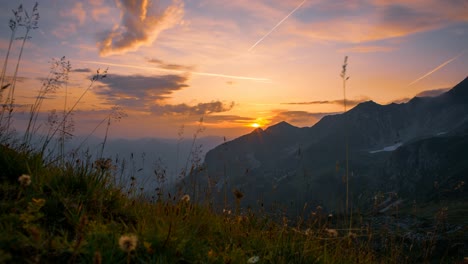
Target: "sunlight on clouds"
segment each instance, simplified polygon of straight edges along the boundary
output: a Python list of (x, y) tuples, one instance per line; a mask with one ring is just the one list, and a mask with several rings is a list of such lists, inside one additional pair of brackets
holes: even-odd
[(161, 32), (175, 26), (181, 21), (184, 14), (184, 3), (179, 0), (174, 0), (170, 6), (165, 9), (162, 13), (155, 13), (154, 9), (148, 0), (139, 0), (135, 1), (127, 0), (120, 0), (117, 2), (121, 12), (121, 24), (116, 26), (109, 32), (104, 33), (103, 39), (98, 44), (101, 56), (106, 56), (125, 53), (129, 51), (135, 51), (143, 45), (149, 45), (153, 43)]

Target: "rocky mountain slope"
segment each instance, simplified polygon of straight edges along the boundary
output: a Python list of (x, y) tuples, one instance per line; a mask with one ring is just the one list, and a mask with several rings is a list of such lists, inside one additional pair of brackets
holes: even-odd
[[(305, 202), (316, 205), (320, 204), (332, 210), (343, 209), (345, 192), (345, 148), (347, 140), (349, 148), (349, 180), (353, 205), (368, 205), (372, 196), (378, 192), (394, 192), (399, 193), (409, 200), (418, 199), (422, 200), (433, 199), (440, 190), (434, 190), (434, 181), (438, 187), (452, 190), (468, 179), (467, 155), (468, 139), (468, 77), (447, 92), (436, 97), (416, 97), (406, 103), (398, 104), (380, 105), (372, 101), (362, 103), (343, 114), (326, 116), (312, 127), (298, 128), (284, 122), (279, 123), (264, 130), (259, 128), (246, 135), (220, 145), (206, 154), (204, 172), (214, 184), (210, 185), (220, 193), (230, 192), (235, 188), (240, 190), (246, 195), (242, 202), (246, 205), (255, 206), (259, 204), (272, 205), (278, 202), (287, 206), (288, 210), (299, 210)], [(459, 188), (457, 196), (467, 197), (467, 192)]]

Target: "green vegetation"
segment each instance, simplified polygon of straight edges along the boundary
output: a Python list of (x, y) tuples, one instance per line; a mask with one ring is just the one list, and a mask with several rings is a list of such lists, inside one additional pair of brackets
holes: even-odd
[(228, 211), (217, 213), (208, 205), (192, 204), (188, 196), (174, 197), (152, 202), (139, 195), (128, 195), (123, 188), (113, 184), (113, 166), (100, 166), (99, 162), (88, 160), (69, 162), (64, 168), (42, 164), (42, 157), (32, 152), (18, 151), (2, 145), (0, 152), (2, 180), (1, 184), (0, 223), (0, 262), (17, 263), (35, 262), (106, 263), (244, 263), (249, 259), (253, 261), (258, 257), (258, 263), (354, 263), (399, 262), (403, 258), (396, 242), (390, 251), (378, 253), (372, 250), (372, 238), (362, 230), (352, 231), (357, 233), (350, 233), (346, 230), (327, 229), (327, 216), (318, 209), (307, 221), (290, 226), (286, 217), (279, 222), (263, 215), (252, 212), (232, 213)]

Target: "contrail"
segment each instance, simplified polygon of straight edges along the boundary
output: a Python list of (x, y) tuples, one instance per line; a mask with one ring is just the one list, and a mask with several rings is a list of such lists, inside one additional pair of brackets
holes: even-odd
[(106, 62), (92, 61), (80, 61), (80, 60), (77, 62), (86, 63), (114, 66), (118, 67), (133, 68), (138, 69), (155, 70), (176, 73), (186, 73), (188, 72), (195, 75), (205, 76), (218, 77), (241, 80), (246, 80), (262, 82), (271, 82), (271, 80), (267, 78), (260, 78), (243, 76), (239, 76), (222, 74), (202, 72), (191, 71), (187, 71), (172, 69), (167, 69), (158, 67), (140, 66), (125, 64), (119, 64)]
[(466, 49), (465, 49), (454, 57), (446, 61), (435, 68), (422, 76), (415, 80), (409, 84), (407, 85), (410, 86), (419, 81), (427, 77), (437, 71), (444, 67), (461, 56), (466, 52)]
[(261, 38), (253, 45), (247, 50), (250, 52), (261, 42), (267, 37), (279, 26), (288, 18), (300, 8), (307, 0), (303, 0), (300, 4), (285, 17), (279, 22), (267, 33)]

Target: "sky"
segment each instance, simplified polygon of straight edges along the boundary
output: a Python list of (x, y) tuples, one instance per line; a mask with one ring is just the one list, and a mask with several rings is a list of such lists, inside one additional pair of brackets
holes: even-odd
[[(51, 62), (64, 56), (71, 65), (68, 81), (44, 97), (40, 118), (46, 120), (49, 112), (73, 109), (74, 135), (104, 136), (108, 116), (112, 117), (108, 136), (116, 138), (160, 137), (174, 138), (202, 131), (203, 136), (214, 135), (231, 139), (250, 132), (257, 127), (264, 128), (284, 120), (298, 127), (313, 126), (324, 115), (343, 112), (343, 80), (340, 76), (345, 56), (349, 56), (345, 74), (350, 77), (346, 83), (347, 110), (360, 102), (372, 100), (380, 104), (403, 102), (417, 95), (437, 95), (463, 80), (468, 74), (468, 0), (287, 0), (39, 0), (37, 10), (39, 17), (36, 29), (31, 29), (22, 53), (15, 92), (15, 123), (19, 130), (27, 117), (28, 111), (50, 70)], [(0, 0), (0, 60), (5, 60), (12, 31), (9, 26), (9, 19), (14, 17), (12, 10), (22, 4), (24, 10), (30, 14), (36, 1)], [(14, 40), (6, 70), (7, 82), (14, 72), (22, 40)], [(107, 69), (107, 76), (94, 82), (90, 81), (99, 68), (101, 74)], [(16, 37), (24, 36), (26, 29), (18, 28)]]

